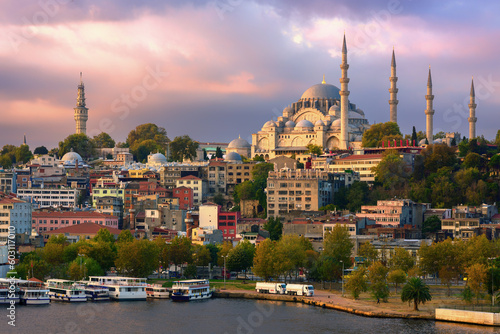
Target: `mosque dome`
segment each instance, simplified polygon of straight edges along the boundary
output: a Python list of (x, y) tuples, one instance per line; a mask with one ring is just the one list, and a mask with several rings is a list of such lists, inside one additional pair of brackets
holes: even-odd
[(331, 124), (332, 129), (334, 127), (340, 127), (341, 125), (341, 120), (339, 119), (334, 120)]
[(283, 110), (283, 114), (288, 113), (292, 113), (293, 115), (293, 109), (289, 106), (285, 107)]
[(325, 126), (325, 124), (321, 119), (319, 120), (318, 120), (315, 122), (315, 126)]
[(62, 157), (61, 161), (67, 162), (76, 161), (83, 161), (82, 157), (77, 153), (72, 150), (74, 149), (71, 149), (71, 151), (67, 153)]
[(301, 99), (335, 99), (340, 100), (340, 95), (339, 93), (340, 89), (333, 85), (324, 83), (314, 85), (309, 88), (302, 94)]
[(359, 113), (360, 112), (354, 111), (349, 111), (348, 116), (351, 119), (364, 119), (364, 116)]
[(274, 121), (270, 120), (271, 121), (266, 122), (263, 127), (275, 127), (276, 125)]
[(296, 124), (296, 127), (300, 128), (301, 127), (306, 127), (311, 128), (315, 126), (308, 120), (304, 119), (300, 121)]
[(150, 154), (148, 157), (148, 163), (166, 163), (167, 161), (166, 157), (161, 153), (153, 153), (155, 154)]
[(286, 128), (294, 128), (295, 126), (295, 122), (294, 122), (291, 120), (290, 120), (286, 122), (285, 125)]
[(423, 139), (419, 141), (419, 146), (427, 145), (426, 144), (426, 138)]
[(231, 152), (227, 154), (226, 153), (225, 160), (228, 161), (242, 161), (241, 155), (235, 152)]
[(245, 140), (240, 137), (238, 138), (233, 140), (228, 144), (228, 148), (248, 148), (252, 146)]

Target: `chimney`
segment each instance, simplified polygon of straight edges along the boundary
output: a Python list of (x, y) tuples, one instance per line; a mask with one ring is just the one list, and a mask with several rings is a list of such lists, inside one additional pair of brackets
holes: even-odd
[(186, 226), (186, 234), (187, 238), (192, 239), (192, 235), (193, 221), (191, 211), (188, 211), (186, 214), (185, 222)]
[(129, 214), (130, 220), (129, 224), (130, 226), (130, 230), (135, 230), (135, 212), (136, 212), (132, 203), (131, 208), (130, 210), (129, 208)]

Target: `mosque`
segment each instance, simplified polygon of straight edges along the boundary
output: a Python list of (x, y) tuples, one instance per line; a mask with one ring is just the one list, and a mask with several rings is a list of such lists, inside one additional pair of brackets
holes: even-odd
[[(346, 39), (344, 34), (342, 53), (340, 88), (326, 82), (324, 76), (322, 82), (307, 89), (298, 101), (286, 107), (276, 121), (272, 120), (267, 121), (257, 133), (252, 134), (252, 144), (241, 138), (233, 140), (229, 145), (227, 151), (250, 157), (260, 156), (267, 160), (274, 158), (281, 155), (290, 156), (294, 155), (300, 161), (304, 161), (309, 157), (307, 145), (312, 144), (319, 146), (326, 152), (332, 150), (347, 150), (361, 148), (363, 134), (370, 126), (364, 112), (348, 100), (349, 93), (348, 86), (349, 82)], [(397, 123), (398, 90), (397, 86), (396, 63), (395, 54), (393, 49), (391, 64), (391, 70), (389, 94), (389, 121)], [(425, 111), (427, 140), (429, 144), (433, 144), (433, 117), (434, 113), (431, 72), (429, 67)], [(476, 109), (474, 87), (472, 82), (470, 97), (469, 138), (475, 138)]]

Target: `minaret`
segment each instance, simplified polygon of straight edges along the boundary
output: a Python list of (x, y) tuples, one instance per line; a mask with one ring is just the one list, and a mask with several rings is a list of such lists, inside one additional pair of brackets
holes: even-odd
[(88, 108), (86, 108), (85, 99), (84, 85), (82, 81), (82, 74), (80, 71), (80, 83), (78, 87), (77, 105), (74, 109), (75, 113), (74, 114), (74, 118), (76, 122), (76, 134), (82, 133), (86, 135), (86, 122), (88, 119)]
[(469, 123), (469, 140), (476, 138), (476, 123), (477, 119), (475, 116), (476, 106), (477, 106), (475, 102), (475, 94), (473, 78), (472, 79), (470, 94), (469, 112), (470, 114), (468, 119)]
[(340, 79), (341, 88), (339, 92), (340, 96), (341, 124), (341, 128), (340, 149), (346, 149), (349, 147), (348, 134), (348, 97), (350, 92), (348, 90), (348, 85), (349, 79), (347, 75), (347, 71), (349, 67), (347, 60), (347, 51), (345, 35), (344, 33), (342, 52), (342, 62), (340, 66), (342, 75)]
[(23, 145), (27, 145), (26, 134), (24, 134)]
[(434, 116), (433, 103), (434, 95), (432, 95), (432, 88), (431, 69), (429, 65), (429, 70), (427, 86), (427, 93), (425, 97), (427, 102), (427, 109), (425, 110), (426, 118), (426, 134), (428, 143), (431, 144), (433, 143), (433, 114)]
[(399, 101), (397, 99), (397, 94), (398, 90), (396, 86), (396, 85), (398, 78), (396, 75), (396, 64), (394, 48), (393, 49), (391, 65), (391, 75), (390, 80), (391, 86), (389, 90), (390, 94), (390, 98), (389, 102), (390, 108), (390, 122), (394, 122), (397, 123), (397, 106)]

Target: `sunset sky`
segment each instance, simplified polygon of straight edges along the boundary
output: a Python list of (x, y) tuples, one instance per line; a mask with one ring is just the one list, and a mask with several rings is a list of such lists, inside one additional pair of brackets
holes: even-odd
[(321, 82), (324, 73), (327, 82), (339, 86), (341, 42), (345, 30), (348, 50), (350, 101), (363, 110), (370, 124), (389, 121), (390, 60), (393, 47), (396, 53), (399, 95), (398, 119), (402, 134), (410, 133), (413, 125), (419, 130), (425, 130), (425, 99), (428, 67), (431, 66), (434, 92), (434, 131), (457, 132), (468, 137), (468, 99), (472, 75), (476, 86), (477, 134), (492, 140), (500, 126), (500, 68), (499, 64), (500, 38), (500, 2), (494, 1), (361, 0), (357, 1), (300, 0), (132, 1), (43, 0), (24, 2), (0, 0), (0, 145), (21, 144), (25, 132), (31, 149), (43, 145), (50, 149), (76, 130), (73, 115), (80, 72), (83, 72), (89, 116), (86, 132), (92, 136), (102, 131), (107, 132), (117, 141), (124, 141), (128, 133), (139, 124), (152, 122), (165, 128), (170, 138), (186, 134), (198, 141), (228, 142), (239, 135), (249, 141), (265, 122), (280, 115), (284, 107), (298, 100), (308, 87)]

